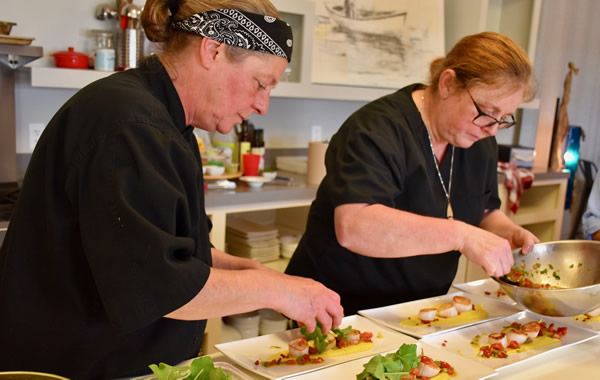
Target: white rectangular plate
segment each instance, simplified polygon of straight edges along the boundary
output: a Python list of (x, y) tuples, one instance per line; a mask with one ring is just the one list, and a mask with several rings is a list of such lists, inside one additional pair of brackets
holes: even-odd
[(561, 340), (561, 344), (556, 346), (546, 347), (542, 347), (538, 349), (533, 349), (519, 353), (510, 353), (508, 357), (503, 359), (499, 358), (483, 358), (478, 356), (478, 352), (471, 344), (472, 339), (477, 335), (481, 335), (482, 343), (485, 343), (485, 337), (491, 333), (500, 331), (505, 326), (509, 325), (513, 322), (525, 323), (529, 321), (540, 320), (544, 320), (547, 324), (553, 323), (557, 326), (566, 326), (555, 318), (548, 317), (525, 311), (523, 311), (509, 317), (480, 324), (454, 331), (423, 338), (423, 341), (437, 347), (447, 349), (467, 358), (478, 362), (491, 368), (498, 369), (507, 367), (544, 353), (556, 350), (587, 341), (598, 336), (592, 330), (586, 330), (572, 325), (568, 326), (568, 332)]
[[(449, 351), (440, 349), (426, 344), (427, 343), (420, 343), (423, 349), (424, 354), (430, 357), (434, 360), (442, 360), (447, 362), (454, 367), (457, 375), (450, 378), (453, 380), (462, 380), (485, 379), (495, 376), (497, 373), (492, 369), (455, 354)], [(312, 380), (335, 379), (355, 379), (357, 374), (363, 372), (363, 365), (370, 360), (372, 356), (367, 357), (355, 360), (331, 367), (293, 377), (293, 380)], [(384, 353), (395, 352), (397, 348)]]
[(588, 329), (595, 331), (600, 332), (600, 317), (596, 317), (589, 319), (585, 319), (583, 315), (580, 315), (575, 317), (556, 317), (555, 319), (561, 322), (561, 323), (573, 325), (583, 328)]
[(373, 347), (367, 351), (352, 353), (346, 355), (334, 357), (325, 357), (324, 363), (316, 364), (294, 365), (280, 365), (269, 367), (254, 364), (258, 360), (264, 360), (288, 348), (288, 342), (301, 336), (299, 329), (290, 330), (283, 332), (232, 342), (214, 345), (215, 347), (231, 360), (242, 367), (253, 372), (270, 379), (280, 379), (336, 365), (363, 357), (370, 357), (378, 353), (397, 349), (403, 343), (416, 343), (415, 339), (398, 333), (378, 325), (367, 319), (356, 315), (344, 317), (340, 329), (350, 325), (355, 329), (362, 331), (369, 331), (373, 333)]
[(511, 304), (517, 304), (507, 294), (502, 291), (499, 284), (492, 279), (488, 278), (459, 284), (452, 284), (453, 287), (466, 292), (472, 294), (489, 297), (495, 299)]
[[(360, 314), (397, 331), (405, 333), (418, 338), (431, 334), (454, 330), (489, 320), (500, 318), (514, 314), (521, 310), (512, 305), (485, 297), (472, 294), (466, 294), (463, 292), (454, 292), (446, 295), (435, 297), (378, 308), (358, 311)], [(419, 311), (424, 308), (436, 307), (445, 302), (451, 302), (453, 297), (457, 295), (469, 297), (473, 304), (482, 306), (484, 310), (488, 313), (488, 318), (450, 326), (429, 325), (421, 326), (409, 326), (401, 324), (401, 321), (418, 315)]]

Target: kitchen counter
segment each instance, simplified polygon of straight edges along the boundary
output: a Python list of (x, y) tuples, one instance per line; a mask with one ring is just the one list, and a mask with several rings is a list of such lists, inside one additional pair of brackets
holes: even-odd
[[(291, 173), (279, 172), (280, 175), (291, 179), (289, 183), (278, 181), (267, 183), (260, 188), (256, 189), (251, 188), (242, 182), (238, 182), (236, 189), (229, 190), (221, 189), (210, 189), (206, 194), (206, 206), (207, 210), (211, 210), (224, 208), (228, 209), (249, 204), (258, 204), (268, 202), (284, 202), (300, 200), (313, 200), (316, 194), (317, 185), (306, 185), (306, 176)], [(549, 180), (566, 180), (568, 177), (568, 173), (558, 172), (546, 172), (542, 173), (535, 173), (534, 183)], [(500, 186), (504, 180), (504, 174), (498, 173), (498, 180)]]
[(225, 189), (212, 189), (208, 190), (205, 197), (206, 201), (206, 208), (209, 214), (212, 210), (227, 209), (234, 207), (242, 207), (246, 208), (249, 205), (255, 205), (270, 202), (286, 202), (307, 201), (312, 202), (316, 194), (317, 186), (306, 185), (305, 176), (290, 173), (280, 172), (279, 175), (290, 179), (290, 181), (277, 180), (266, 183), (260, 188), (251, 188), (245, 182), (238, 181), (236, 189), (227, 190)]
[[(228, 214), (267, 210), (287, 209), (299, 207), (309, 207), (315, 197), (317, 186), (306, 185), (305, 176), (290, 173), (280, 172), (279, 175), (291, 179), (287, 182), (278, 180), (267, 183), (259, 188), (250, 188), (246, 183), (238, 181), (236, 189), (229, 190), (223, 189), (209, 189), (205, 196), (206, 211), (211, 219), (213, 226), (211, 233), (211, 241), (216, 248), (225, 249), (226, 218)], [(301, 221), (303, 227), (305, 221)]]

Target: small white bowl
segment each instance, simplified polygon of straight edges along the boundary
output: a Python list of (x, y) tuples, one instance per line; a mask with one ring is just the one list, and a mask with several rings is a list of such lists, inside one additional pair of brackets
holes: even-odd
[(240, 180), (246, 182), (252, 188), (258, 188), (262, 187), (263, 184), (271, 181), (272, 180), (268, 178), (263, 176), (244, 176), (240, 177)]
[(211, 165), (207, 165), (206, 168), (206, 174), (210, 176), (216, 176), (223, 175), (225, 168), (224, 166)]
[(263, 172), (263, 177), (268, 178), (270, 180), (274, 180), (277, 176), (277, 172), (275, 171), (265, 171), (267, 172)]

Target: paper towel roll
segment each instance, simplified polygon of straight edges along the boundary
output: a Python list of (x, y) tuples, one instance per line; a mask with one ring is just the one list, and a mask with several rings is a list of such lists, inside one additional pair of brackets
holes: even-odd
[(325, 154), (328, 146), (328, 142), (317, 141), (309, 142), (308, 150), (307, 167), (307, 183), (311, 185), (318, 185), (326, 174), (325, 161)]

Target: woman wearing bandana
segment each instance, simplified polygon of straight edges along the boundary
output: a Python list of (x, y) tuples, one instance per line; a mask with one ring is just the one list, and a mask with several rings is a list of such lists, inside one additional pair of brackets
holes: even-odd
[(514, 126), (514, 111), (522, 101), (533, 96), (531, 65), (524, 51), (507, 37), (494, 33), (482, 33), (462, 38), (446, 56), (431, 63), (429, 86), (413, 84), (368, 104), (350, 116), (330, 141), (325, 159), (327, 172), (319, 187), (316, 198), (311, 206), (306, 231), (285, 272), (314, 278), (340, 294), (345, 312), (351, 314), (361, 310), (446, 294), (455, 276), (460, 254), (481, 267), (492, 277), (508, 273), (513, 263), (511, 248), (520, 248), (527, 253), (538, 240), (532, 233), (514, 223), (499, 209), (500, 203), (497, 192), (497, 147), (494, 137), (499, 129)]
[(209, 241), (210, 222), (205, 213), (201, 160), (192, 128), (224, 133), (253, 114), (267, 114), (269, 96), (292, 56), (292, 31), (268, 0), (241, 1), (147, 0), (141, 20), (149, 39), (163, 43), (164, 52), (147, 60), (140, 68), (118, 73), (83, 88), (60, 109), (47, 126), (33, 154), (0, 256), (0, 370), (31, 370), (49, 372), (78, 379), (126, 377), (148, 373), (148, 364), (162, 362), (173, 364), (198, 355), (207, 319), (269, 307), (314, 329), (317, 321), (326, 329), (339, 325), (343, 313), (337, 294), (313, 280), (277, 273), (254, 261), (231, 256), (212, 247)]

